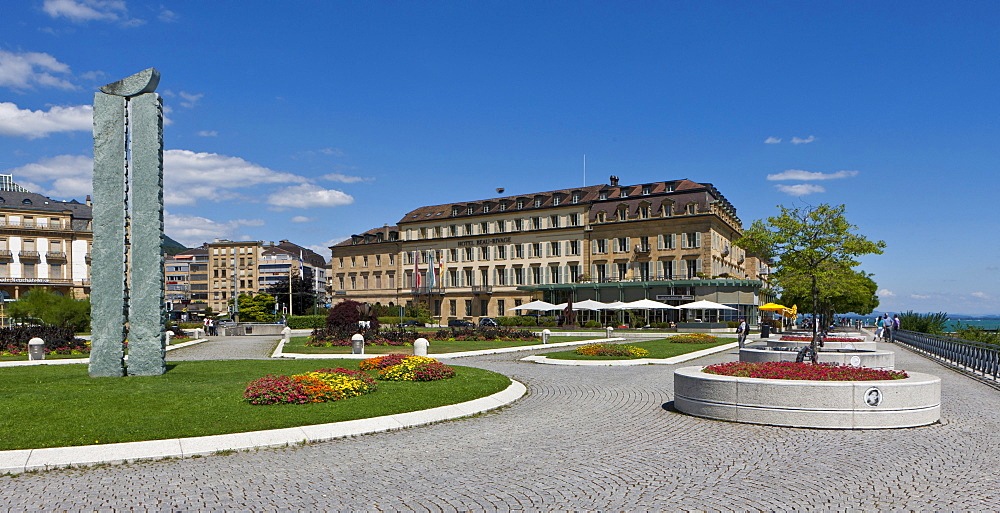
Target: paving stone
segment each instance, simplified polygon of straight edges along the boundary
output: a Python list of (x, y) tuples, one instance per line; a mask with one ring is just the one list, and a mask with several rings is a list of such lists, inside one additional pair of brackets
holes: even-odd
[[(942, 377), (942, 424), (912, 429), (849, 431), (786, 428), (719, 422), (687, 416), (662, 407), (672, 400), (672, 366), (603, 367), (560, 367), (518, 362), (526, 353), (470, 357), (452, 362), (502, 372), (528, 385), (529, 393), (521, 400), (501, 410), (472, 418), (303, 446), (234, 453), (229, 455), (44, 472), (0, 478), (5, 506), (12, 511), (50, 510), (275, 511), (326, 510), (389, 511), (563, 511), (688, 510), (693, 511), (772, 510), (995, 510), (1000, 500), (1000, 482), (993, 467), (1000, 454), (996, 433), (1000, 432), (1000, 392), (897, 347), (885, 346), (897, 351), (897, 367)], [(276, 340), (265, 337), (217, 337), (206, 343), (168, 353), (168, 359), (265, 358)], [(698, 359), (698, 365), (736, 359), (734, 351)]]

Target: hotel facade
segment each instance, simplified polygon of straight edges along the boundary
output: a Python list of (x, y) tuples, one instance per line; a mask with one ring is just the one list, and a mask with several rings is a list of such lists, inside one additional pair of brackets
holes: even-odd
[(58, 201), (27, 190), (13, 182), (12, 175), (0, 175), (0, 297), (4, 303), (18, 299), (31, 289), (42, 287), (59, 294), (79, 298), (87, 298), (90, 292), (90, 249), (92, 245), (92, 212), (89, 196), (86, 203)]
[[(331, 290), (334, 298), (390, 305), (424, 304), (439, 321), (517, 314), (512, 308), (536, 299), (557, 303), (592, 299), (604, 302), (652, 299), (675, 305), (705, 299), (737, 308), (729, 313), (703, 311), (707, 321), (723, 321), (745, 316), (752, 321), (757, 318), (756, 306), (772, 299), (765, 279), (770, 270), (759, 260), (733, 244), (742, 235), (742, 225), (734, 207), (713, 185), (684, 179), (622, 186), (613, 176), (609, 184), (422, 207), (407, 213), (399, 222), (366, 231), (331, 247)], [(678, 320), (679, 313), (670, 310), (665, 320)]]

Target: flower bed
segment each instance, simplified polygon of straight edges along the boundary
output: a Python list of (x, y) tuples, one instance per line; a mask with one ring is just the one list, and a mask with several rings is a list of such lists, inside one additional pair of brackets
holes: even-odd
[(433, 381), (452, 378), (455, 374), (454, 369), (443, 364), (433, 358), (421, 356), (411, 356), (400, 354), (392, 354), (368, 359), (361, 361), (358, 367), (363, 371), (367, 370), (376, 371), (379, 379), (390, 381)]
[(363, 372), (338, 368), (334, 369), (325, 369), (289, 376), (268, 375), (253, 381), (248, 385), (244, 393), (244, 399), (253, 405), (290, 404), (299, 404), (334, 401), (366, 394), (376, 391), (376, 381)]
[(718, 341), (718, 338), (714, 336), (702, 333), (694, 333), (690, 334), (684, 334), (667, 337), (668, 341), (676, 343), (714, 343)]
[[(885, 379), (836, 381), (793, 378), (786, 372), (777, 379), (753, 376), (713, 374), (706, 368), (697, 366), (677, 369), (674, 374), (674, 407), (679, 411), (696, 416), (729, 421), (784, 426), (839, 429), (863, 429), (913, 427), (934, 423), (940, 419), (940, 377), (911, 371), (905, 378), (896, 376)], [(835, 366), (805, 364), (818, 373)]]
[(631, 358), (637, 358), (648, 357), (650, 353), (645, 349), (630, 345), (608, 344), (590, 344), (579, 347), (575, 351), (577, 354), (587, 356), (609, 356)]
[[(863, 342), (863, 339), (850, 337), (824, 337), (821, 339), (825, 342)], [(785, 335), (780, 338), (781, 341), (794, 341), (811, 342), (812, 338), (810, 337)]]
[(870, 369), (865, 367), (843, 366), (831, 363), (765, 362), (729, 362), (706, 366), (702, 371), (707, 373), (729, 376), (771, 379), (825, 381), (866, 381), (900, 379), (904, 379), (909, 376), (902, 371)]

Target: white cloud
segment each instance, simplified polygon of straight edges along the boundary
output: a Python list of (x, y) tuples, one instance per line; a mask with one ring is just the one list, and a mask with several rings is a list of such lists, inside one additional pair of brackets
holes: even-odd
[(370, 182), (374, 180), (373, 178), (369, 178), (346, 175), (339, 173), (332, 173), (321, 176), (322, 179), (330, 181), (348, 184), (352, 183), (365, 182)]
[(262, 226), (264, 222), (258, 219), (240, 219), (223, 222), (215, 221), (204, 217), (182, 214), (173, 214), (166, 212), (164, 218), (164, 230), (172, 238), (190, 247), (198, 246), (205, 242), (211, 242), (218, 238), (232, 238), (236, 230), (244, 226)]
[(198, 102), (204, 97), (204, 93), (195, 94), (182, 91), (178, 93), (182, 100), (180, 103), (180, 105), (186, 108), (191, 108), (195, 107)]
[(811, 143), (818, 139), (811, 135), (805, 138), (794, 137), (791, 139), (791, 143), (796, 145), (801, 144), (806, 144)]
[(934, 296), (926, 295), (912, 294), (910, 295), (911, 299), (921, 300), (925, 300), (930, 299)]
[(334, 207), (353, 203), (354, 199), (349, 195), (340, 191), (331, 189), (325, 189), (316, 185), (308, 184), (287, 187), (271, 195), (266, 202), (280, 208), (296, 207), (300, 208), (319, 207)]
[(349, 238), (349, 236), (341, 236), (343, 237), (333, 238), (319, 244), (305, 245), (304, 247), (308, 248), (321, 255), (328, 260), (331, 258), (331, 252), (329, 248)]
[(771, 181), (794, 180), (806, 181), (825, 180), (847, 178), (856, 176), (859, 172), (855, 170), (843, 170), (832, 173), (812, 172), (794, 169), (790, 169), (780, 173), (767, 175), (767, 180)]
[(317, 151), (323, 154), (337, 157), (341, 157), (345, 156), (344, 151), (338, 148), (324, 148)]
[(158, 19), (163, 22), (168, 23), (177, 21), (180, 17), (175, 12), (167, 9), (163, 9), (158, 15)]
[(295, 216), (290, 219), (292, 223), (303, 223), (310, 222), (314, 220), (314, 218), (309, 217), (299, 215), (301, 216)]
[[(200, 200), (209, 199), (217, 202), (235, 200), (250, 201), (250, 197), (234, 190), (264, 184), (306, 184), (308, 179), (294, 174), (275, 171), (237, 157), (208, 153), (198, 153), (186, 150), (166, 150), (164, 154), (164, 200), (167, 205), (194, 205)], [(93, 164), (92, 158), (87, 156), (61, 155), (9, 170), (20, 184), (25, 179), (33, 180), (33, 191), (56, 197), (76, 197), (90, 193)], [(47, 182), (51, 184), (39, 185)]]
[(36, 86), (51, 87), (70, 90), (76, 88), (73, 84), (63, 78), (54, 75), (66, 75), (71, 71), (68, 65), (60, 62), (49, 54), (37, 52), (23, 52), (17, 53), (0, 50), (0, 86), (8, 87), (17, 90), (23, 90), (30, 89)]
[(782, 142), (782, 139), (771, 136), (767, 137), (764, 142), (766, 144), (777, 144)]
[(825, 192), (825, 190), (822, 186), (810, 184), (785, 185), (779, 184), (775, 186), (780, 191), (793, 196), (803, 196), (815, 193)]
[(896, 295), (895, 293), (887, 289), (880, 289), (882, 290), (878, 290), (876, 294), (880, 297), (895, 297)]
[(198, 137), (199, 136), (206, 137), (214, 137), (218, 135), (218, 132), (213, 130), (204, 130), (197, 132)]
[(991, 299), (989, 295), (983, 292), (973, 292), (970, 294), (974, 297), (981, 299), (987, 300)]
[(55, 106), (46, 111), (34, 111), (27, 109), (19, 109), (16, 104), (8, 102), (0, 102), (0, 135), (17, 136), (32, 139), (43, 137), (55, 132), (84, 131), (92, 131), (93, 121), (92, 107), (87, 105), (64, 107)]
[(128, 17), (126, 6), (124, 0), (45, 0), (43, 4), (43, 11), (53, 18), (65, 17), (71, 21), (78, 23), (90, 21), (119, 21), (128, 26), (135, 26), (143, 24), (143, 20)]

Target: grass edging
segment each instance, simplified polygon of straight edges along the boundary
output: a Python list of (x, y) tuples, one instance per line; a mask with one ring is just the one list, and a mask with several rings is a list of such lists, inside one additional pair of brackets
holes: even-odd
[[(534, 351), (534, 350), (584, 345), (593, 343), (620, 342), (627, 340), (623, 338), (599, 338), (601, 339), (579, 340), (556, 343), (506, 347), (480, 350), (446, 353), (433, 353), (429, 352), (428, 356), (439, 359), (454, 358), (513, 352)], [(328, 359), (333, 358), (356, 359), (364, 359), (376, 356), (381, 356), (381, 354), (323, 354), (283, 353), (284, 339), (282, 339), (272, 354), (272, 358), (311, 359)], [(411, 353), (413, 347), (401, 346), (401, 349), (408, 349)]]
[(523, 397), (528, 389), (521, 383), (513, 379), (507, 388), (494, 394), (465, 402), (422, 410), (370, 418), (278, 429), (184, 438), (82, 446), (0, 451), (0, 474), (17, 474), (30, 471), (101, 464), (112, 464), (177, 457), (183, 458), (271, 447), (280, 447), (408, 428), (475, 415), (505, 406)]

